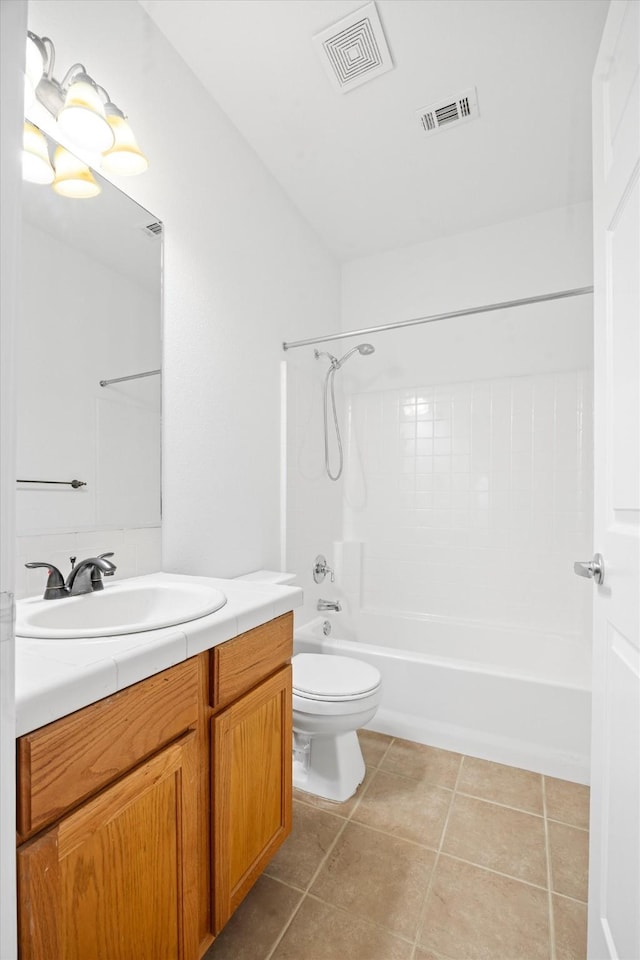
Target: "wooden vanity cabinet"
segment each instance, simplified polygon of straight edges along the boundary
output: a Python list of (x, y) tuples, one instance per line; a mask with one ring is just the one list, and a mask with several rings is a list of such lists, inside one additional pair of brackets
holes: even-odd
[(18, 906), (19, 960), (199, 960), (291, 830), (291, 686), (292, 614), (287, 614), (18, 739), (17, 747)]
[(202, 785), (200, 732), (204, 728), (202, 690), (206, 689), (207, 654), (191, 659), (18, 739), (18, 912), (20, 960), (195, 960), (199, 955), (202, 920), (199, 914), (199, 885), (203, 858), (209, 855), (201, 840), (200, 824), (207, 824), (201, 807)]
[(191, 960), (198, 955), (196, 922), (197, 866), (197, 835), (192, 821), (197, 774), (194, 732), (163, 750), (18, 850), (20, 960), (168, 960)]
[(215, 648), (212, 652), (212, 701), (215, 712), (211, 722), (212, 824), (214, 874), (213, 907), (214, 934), (218, 933), (244, 898), (291, 830), (292, 794), (292, 614), (287, 614)]

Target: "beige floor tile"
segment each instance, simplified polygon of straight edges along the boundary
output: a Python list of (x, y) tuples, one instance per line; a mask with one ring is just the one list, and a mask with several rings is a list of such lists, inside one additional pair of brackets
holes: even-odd
[(273, 960), (411, 960), (412, 944), (336, 908), (307, 897), (274, 953)]
[(378, 766), (386, 753), (389, 746), (392, 742), (393, 738), (388, 735), (365, 729), (358, 730), (358, 737), (365, 762), (367, 766), (374, 767)]
[(554, 894), (552, 900), (554, 919), (555, 948), (556, 960), (586, 960), (587, 948), (587, 907), (585, 903), (581, 903)]
[(270, 952), (303, 896), (300, 892), (263, 875), (258, 880), (241, 905), (206, 954), (203, 960), (263, 960)]
[(548, 899), (546, 891), (440, 855), (434, 879), (422, 919), (418, 939), (421, 945), (447, 957), (471, 960), (549, 960), (549, 932)]
[(430, 878), (436, 855), (431, 851), (400, 839), (382, 834), (349, 821), (310, 889), (312, 894), (365, 920), (374, 922), (399, 935), (411, 939), (415, 936), (424, 895)]
[(293, 792), (294, 799), (313, 807), (324, 810), (338, 817), (346, 818), (350, 817), (355, 807), (363, 795), (375, 772), (376, 767), (367, 767), (365, 773), (365, 777), (353, 796), (346, 801), (339, 803), (324, 799), (297, 789)]
[(426, 949), (420, 946), (416, 946), (412, 960), (451, 960), (451, 958), (444, 957), (444, 955), (436, 953), (428, 949)]
[(450, 788), (454, 787), (462, 758), (460, 754), (405, 740), (395, 739), (381, 763), (381, 768), (388, 772)]
[(345, 823), (344, 819), (332, 815), (322, 810), (294, 801), (293, 806), (293, 825), (292, 832), (266, 868), (266, 874), (274, 878), (302, 889), (307, 887), (338, 833)]
[(546, 796), (547, 816), (551, 819), (561, 821), (585, 829), (589, 828), (589, 813), (590, 791), (588, 786), (549, 777), (544, 778)]
[(353, 820), (371, 827), (437, 850), (439, 845), (453, 793), (449, 790), (426, 783), (391, 774), (381, 769), (376, 772), (368, 789), (353, 814)]
[(543, 814), (542, 794), (542, 777), (537, 773), (472, 757), (465, 757), (457, 787), (458, 792), (464, 793), (533, 813)]
[(588, 832), (562, 823), (548, 821), (552, 884), (552, 888), (555, 892), (586, 902), (588, 881), (588, 847), (589, 837)]
[(531, 883), (547, 887), (546, 843), (543, 818), (527, 813), (466, 796), (455, 795), (442, 848), (443, 852)]

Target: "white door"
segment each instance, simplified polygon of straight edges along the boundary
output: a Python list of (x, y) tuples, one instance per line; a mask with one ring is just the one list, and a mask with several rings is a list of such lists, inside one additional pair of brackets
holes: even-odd
[(595, 347), (595, 501), (594, 530), (595, 548), (604, 558), (604, 583), (594, 586), (594, 641), (591, 828), (588, 955), (591, 960), (638, 960), (640, 956), (640, 373), (640, 98), (639, 87), (640, 31), (640, 0), (612, 0), (594, 73), (593, 88)]

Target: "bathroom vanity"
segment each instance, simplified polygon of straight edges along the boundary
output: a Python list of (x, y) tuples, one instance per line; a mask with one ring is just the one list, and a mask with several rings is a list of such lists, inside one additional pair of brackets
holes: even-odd
[[(241, 615), (233, 612), (239, 601), (231, 597), (228, 609), (194, 622), (193, 646), (211, 646), (104, 698), (20, 736), (17, 742), (17, 797), (20, 960), (198, 960), (233, 913), (291, 829), (291, 665), (294, 617), (290, 610), (222, 641), (248, 615), (245, 595)], [(291, 588), (269, 588), (279, 593), (267, 603), (264, 587), (250, 619), (300, 603), (301, 592)], [(139, 643), (141, 659), (150, 656)]]

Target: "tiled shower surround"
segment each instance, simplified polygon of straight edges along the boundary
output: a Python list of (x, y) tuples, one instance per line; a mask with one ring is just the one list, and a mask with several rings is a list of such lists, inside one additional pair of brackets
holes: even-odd
[(344, 495), (344, 539), (362, 542), (363, 560), (360, 598), (353, 598), (363, 609), (504, 623), (562, 633), (587, 634), (591, 594), (573, 573), (573, 560), (591, 556), (592, 390), (590, 371), (580, 370), (357, 393), (347, 396), (348, 448)]

